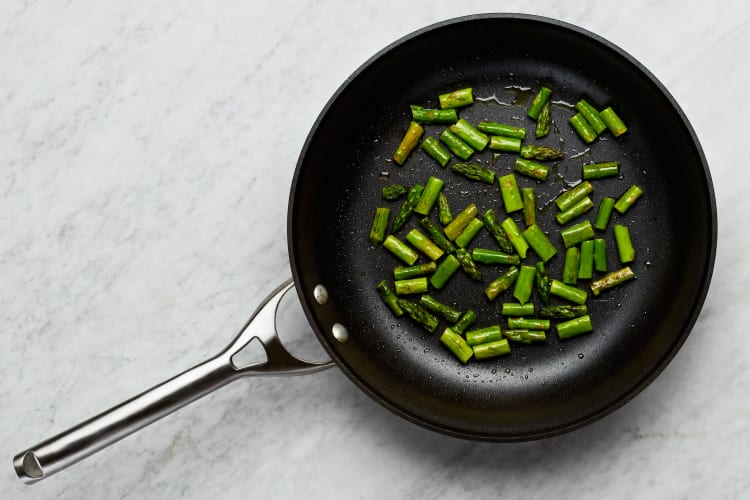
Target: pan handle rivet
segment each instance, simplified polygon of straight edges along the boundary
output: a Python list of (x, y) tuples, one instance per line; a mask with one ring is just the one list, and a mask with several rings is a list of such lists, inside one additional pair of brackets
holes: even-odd
[(327, 289), (321, 284), (319, 284), (314, 287), (313, 294), (315, 299), (320, 305), (324, 305), (327, 303), (329, 296)]
[(334, 323), (331, 330), (334, 337), (338, 341), (342, 343), (347, 342), (349, 337), (348, 331), (346, 327), (340, 323)]

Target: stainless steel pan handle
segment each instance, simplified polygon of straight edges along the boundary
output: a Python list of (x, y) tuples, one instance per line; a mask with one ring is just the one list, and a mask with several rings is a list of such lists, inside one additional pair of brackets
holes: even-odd
[[(18, 453), (13, 460), (16, 473), (21, 480), (28, 484), (37, 482), (77, 462), (232, 381), (245, 376), (278, 375), (298, 375), (316, 372), (333, 366), (333, 362), (307, 362), (293, 356), (283, 347), (276, 330), (276, 313), (282, 298), (293, 286), (291, 279), (273, 291), (257, 309), (233, 341), (221, 353), (142, 393), (49, 439)], [(268, 361), (239, 367), (233, 361), (233, 357), (254, 339), (259, 339), (266, 352)]]

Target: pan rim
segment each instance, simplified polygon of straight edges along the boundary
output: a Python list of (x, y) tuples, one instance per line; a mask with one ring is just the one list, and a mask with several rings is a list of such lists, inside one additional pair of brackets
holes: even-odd
[[(287, 219), (287, 240), (290, 263), (296, 291), (307, 319), (321, 344), (337, 365), (356, 386), (371, 398), (395, 414), (422, 427), (444, 434), (465, 439), (499, 442), (514, 442), (534, 440), (563, 434), (586, 426), (620, 408), (644, 390), (666, 367), (676, 355), (692, 330), (700, 314), (710, 287), (716, 256), (718, 228), (717, 211), (714, 188), (705, 154), (693, 128), (682, 109), (663, 84), (642, 64), (626, 51), (602, 37), (581, 27), (562, 21), (542, 16), (514, 13), (483, 13), (452, 18), (423, 27), (396, 40), (377, 52), (363, 63), (340, 85), (327, 102), (316, 119), (303, 145), (296, 165), (289, 196)], [(465, 430), (438, 425), (400, 407), (369, 385), (353, 370), (340, 360), (319, 328), (306, 293), (302, 290), (300, 264), (294, 252), (295, 242), (293, 229), (294, 205), (301, 171), (312, 140), (331, 108), (348, 86), (376, 61), (400, 46), (430, 31), (457, 24), (479, 21), (488, 19), (530, 21), (568, 30), (586, 38), (623, 58), (654, 85), (675, 111), (689, 135), (703, 169), (709, 210), (710, 238), (707, 242), (707, 256), (702, 273), (701, 287), (691, 307), (691, 312), (671, 346), (664, 355), (640, 381), (608, 404), (579, 419), (533, 432), (513, 433), (493, 433), (469, 432)]]

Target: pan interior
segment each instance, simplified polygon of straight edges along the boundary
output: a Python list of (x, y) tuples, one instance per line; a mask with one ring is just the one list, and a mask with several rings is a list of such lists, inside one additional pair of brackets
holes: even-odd
[[(527, 18), (490, 16), (443, 24), (401, 40), (368, 62), (340, 89), (319, 118), (300, 157), (290, 200), (289, 241), (293, 272), (306, 311), (321, 341), (347, 375), (372, 397), (398, 413), (422, 425), (450, 434), (494, 440), (520, 440), (557, 433), (584, 424), (626, 402), (660, 372), (682, 343), (701, 307), (710, 276), (715, 244), (715, 208), (705, 160), (686, 119), (660, 85), (634, 61), (602, 40), (564, 25)], [(481, 101), (459, 113), (473, 123), (483, 120), (526, 125), (527, 142), (562, 147), (567, 159), (553, 164), (548, 181), (542, 184), (517, 174), (519, 186), (536, 189), (539, 225), (547, 229), (559, 252), (547, 265), (551, 277), (560, 278), (564, 254), (552, 199), (578, 179), (583, 162), (620, 161), (621, 178), (595, 181), (594, 203), (606, 196), (618, 198), (632, 183), (642, 187), (646, 193), (626, 215), (615, 215), (613, 222), (628, 224), (636, 250), (635, 281), (588, 300), (595, 332), (562, 342), (552, 330), (545, 345), (514, 345), (511, 355), (463, 366), (438, 342), (445, 320), (434, 335), (425, 332), (406, 318), (396, 319), (379, 298), (374, 286), (384, 277), (392, 281), (392, 269), (400, 263), (388, 252), (369, 243), (368, 234), (375, 207), (390, 206), (394, 214), (401, 202), (383, 202), (379, 190), (388, 183), (423, 184), (431, 174), (446, 181), (444, 190), (455, 213), (473, 201), (481, 212), (494, 207), (501, 221), (505, 216), (498, 188), (465, 179), (440, 166), (421, 151), (415, 151), (403, 168), (389, 161), (410, 119), (409, 104), (438, 107), (436, 95), (470, 85)], [(484, 286), (459, 271), (442, 291), (434, 291), (433, 296), (462, 310), (474, 309), (480, 318), (477, 327), (499, 322), (499, 302), (512, 300), (508, 291), (492, 304), (482, 295), (485, 285), (506, 270), (506, 266), (482, 266)], [(611, 104), (628, 125), (630, 132), (617, 140), (607, 132), (588, 149), (567, 124), (572, 104), (584, 97), (601, 109)], [(524, 115), (530, 99), (542, 83), (553, 88), (553, 132), (545, 139), (533, 140), (533, 124)], [(484, 152), (472, 158), (502, 175), (511, 172), (515, 154), (502, 154), (493, 164), (491, 152)], [(609, 269), (620, 268), (611, 228), (606, 233)], [(348, 327), (349, 342), (337, 343), (329, 332), (336, 321)], [(331, 296), (325, 307), (314, 302), (313, 287), (323, 283)], [(497, 248), (485, 230), (470, 246)], [(437, 136), (445, 126), (426, 126), (426, 135)], [(413, 216), (398, 236), (417, 226), (418, 216)], [(595, 209), (579, 220), (595, 218)], [(522, 228), (520, 214), (512, 215)]]

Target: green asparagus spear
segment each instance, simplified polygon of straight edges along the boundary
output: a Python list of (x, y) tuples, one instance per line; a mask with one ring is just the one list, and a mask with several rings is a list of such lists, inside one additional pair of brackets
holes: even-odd
[(576, 108), (583, 116), (597, 135), (602, 133), (607, 127), (605, 123), (600, 116), (596, 109), (584, 99), (580, 99), (576, 105)]
[(429, 295), (422, 295), (419, 302), (419, 305), (431, 312), (441, 316), (451, 323), (455, 323), (461, 318), (461, 313), (453, 308), (438, 301)]
[(483, 344), (472, 346), (473, 353), (476, 359), (486, 359), (502, 355), (507, 354), (511, 351), (510, 347), (506, 339), (503, 339)]
[(559, 195), (555, 200), (558, 209), (562, 211), (566, 210), (574, 205), (582, 199), (593, 192), (593, 185), (589, 181), (584, 181), (577, 185), (573, 188), (566, 191)]
[(430, 262), (407, 267), (401, 266), (394, 268), (394, 280), (402, 280), (425, 276), (433, 273), (437, 270), (437, 266), (436, 262), (432, 261)]
[(593, 179), (597, 179), (616, 176), (619, 174), (619, 162), (614, 161), (612, 162), (608, 162), (587, 164), (582, 166), (582, 177), (584, 180)]
[(482, 216), (486, 226), (491, 235), (494, 237), (502, 251), (508, 254), (515, 252), (514, 248), (500, 224), (493, 209), (488, 209)]
[(441, 191), (444, 184), (444, 181), (436, 177), (430, 176), (424, 188), (421, 196), (413, 211), (418, 214), (427, 215), (430, 211), (437, 200), (438, 196)]
[(512, 317), (508, 319), (508, 325), (509, 329), (541, 330), (548, 330), (550, 327), (550, 320), (548, 319), (526, 318)]
[(388, 235), (384, 241), (383, 246), (397, 257), (410, 266), (414, 264), (418, 258), (418, 254), (404, 243), (392, 235)]
[(456, 245), (461, 248), (466, 248), (470, 244), (473, 239), (479, 232), (484, 226), (483, 222), (477, 218), (473, 218), (469, 223), (463, 231), (459, 235), (455, 240)]
[(561, 150), (544, 146), (536, 145), (524, 145), (520, 151), (520, 155), (524, 158), (533, 160), (548, 161), (560, 160), (564, 158), (563, 152)]
[(516, 160), (514, 166), (514, 171), (515, 171), (539, 181), (545, 181), (549, 173), (549, 167), (539, 163), (519, 157)]
[(484, 328), (468, 331), (465, 334), (466, 341), (468, 345), (473, 346), (495, 341), (502, 339), (502, 333), (499, 325), (492, 325)]
[(496, 151), (511, 152), (519, 152), (521, 148), (521, 139), (503, 136), (490, 136), (489, 149)]
[(451, 241), (455, 240), (468, 225), (476, 216), (478, 212), (476, 205), (471, 203), (461, 211), (443, 230), (445, 234)]
[(587, 292), (573, 286), (567, 285), (557, 280), (553, 279), (551, 283), (550, 291), (552, 294), (570, 301), (576, 304), (581, 305), (585, 304), (587, 297)]
[(556, 219), (559, 224), (564, 224), (582, 215), (590, 210), (594, 207), (593, 201), (587, 196), (566, 210), (556, 214)]
[(511, 266), (507, 272), (489, 284), (485, 291), (485, 294), (489, 300), (493, 300), (501, 293), (509, 288), (514, 283), (518, 276), (519, 272), (518, 268), (515, 266)]
[(471, 254), (463, 248), (458, 248), (455, 255), (461, 265), (462, 269), (473, 279), (478, 281), (482, 281), (482, 276), (471, 257)]
[(389, 208), (378, 207), (376, 208), (369, 236), (369, 240), (375, 245), (382, 243), (385, 237), (385, 233), (389, 222), (390, 210)]
[(444, 193), (441, 191), (438, 196), (438, 207), (439, 219), (442, 225), (446, 225), (450, 223), (453, 218), (448, 200)]
[(398, 299), (399, 306), (416, 322), (422, 325), (425, 330), (431, 333), (433, 333), (437, 327), (439, 322), (438, 318), (431, 314), (419, 305), (404, 299)]
[(624, 123), (614, 111), (611, 107), (609, 107), (600, 112), (600, 116), (614, 136), (618, 137), (624, 133), (628, 130)]
[(444, 251), (416, 228), (413, 228), (406, 236), (407, 241), (433, 261), (438, 259), (443, 255)]
[(391, 184), (382, 188), (382, 198), (385, 200), (392, 201), (397, 199), (408, 193), (409, 189), (403, 185), (397, 184)]
[(593, 328), (589, 314), (581, 317), (562, 322), (557, 324), (557, 331), (560, 339), (567, 339), (583, 333), (591, 332)]
[(562, 230), (560, 233), (566, 249), (567, 248), (574, 246), (583, 241), (594, 238), (594, 231), (590, 222), (587, 220)]
[(383, 301), (391, 310), (396, 317), (401, 317), (404, 313), (398, 302), (398, 298), (394, 294), (389, 288), (387, 284), (386, 280), (382, 280), (377, 286), (376, 288), (380, 296)]
[(533, 289), (536, 272), (534, 267), (522, 265), (515, 283), (513, 295), (522, 305), (529, 301)]
[(454, 253), (456, 248), (451, 241), (447, 239), (443, 233), (436, 227), (428, 217), (421, 219), (420, 223), (425, 230), (429, 233), (431, 240), (439, 246), (443, 250), (448, 253)]
[(524, 140), (526, 133), (525, 129), (521, 127), (506, 125), (494, 122), (487, 122), (483, 121), (478, 123), (477, 128), (481, 131), (491, 135), (500, 136), (511, 137)]
[(464, 364), (474, 355), (474, 351), (458, 333), (454, 332), (451, 328), (447, 327), (444, 331), (439, 340)]
[(571, 247), (566, 250), (566, 252), (562, 274), (562, 283), (574, 285), (577, 283), (578, 273), (580, 265), (580, 251), (578, 247)]
[(536, 197), (533, 188), (521, 188), (521, 194), (523, 202), (523, 212), (524, 222), (527, 227), (536, 224)]
[(518, 255), (514, 255), (492, 250), (480, 248), (474, 248), (472, 251), (472, 257), (475, 262), (486, 264), (520, 265), (520, 258)]
[(595, 131), (588, 123), (582, 114), (580, 112), (575, 115), (568, 120), (571, 125), (585, 143), (589, 144), (595, 140), (597, 136)]
[(603, 272), (607, 271), (606, 243), (605, 239), (594, 239), (594, 266), (596, 271)]
[(598, 295), (604, 290), (621, 284), (636, 277), (635, 274), (629, 266), (626, 266), (621, 269), (611, 272), (600, 279), (590, 283), (590, 287), (594, 295)]
[(450, 153), (441, 146), (438, 140), (431, 136), (427, 136), (421, 143), (421, 149), (436, 161), (444, 168), (449, 161), (451, 157)]
[(491, 184), (494, 182), (495, 174), (492, 170), (474, 163), (455, 163), (450, 167), (453, 171), (470, 179), (484, 182)]
[(428, 292), (428, 281), (426, 277), (420, 277), (416, 278), (394, 281), (395, 293), (398, 295), (403, 295), (423, 293)]
[(537, 120), (542, 111), (543, 108), (549, 99), (552, 91), (549, 87), (542, 86), (537, 94), (533, 100), (528, 110), (527, 114), (532, 120)]
[(548, 274), (546, 270), (543, 262), (537, 262), (535, 265), (536, 270), (536, 274), (535, 281), (537, 290), (540, 296), (541, 300), (544, 305), (549, 303), (550, 286), (551, 286)]
[(588, 310), (586, 305), (557, 305), (555, 306), (545, 306), (541, 308), (539, 316), (547, 318), (560, 319), (570, 319), (582, 316), (588, 314)]
[(595, 245), (594, 240), (586, 240), (581, 243), (580, 261), (579, 265), (578, 274), (578, 279), (591, 279), (593, 275), (594, 244)]
[(518, 317), (529, 316), (533, 316), (535, 311), (534, 304), (530, 302), (523, 304), (507, 302), (509, 303), (502, 303), (501, 314), (505, 316), (514, 316)]
[(624, 214), (635, 202), (643, 193), (642, 189), (635, 185), (631, 185), (621, 197), (617, 201), (614, 205), (615, 210), (622, 214)]
[(535, 131), (535, 137), (538, 139), (546, 136), (549, 134), (551, 122), (551, 112), (549, 100), (543, 107), (538, 117), (536, 126)]
[(509, 329), (503, 332), (504, 336), (508, 339), (515, 342), (527, 344), (542, 342), (546, 342), (546, 334), (544, 330), (531, 330)]
[(466, 160), (473, 154), (474, 150), (457, 136), (448, 129), (446, 129), (440, 134), (439, 138), (451, 151), (454, 154), (462, 160)]
[(477, 151), (483, 151), (489, 142), (489, 137), (477, 129), (465, 119), (461, 118), (454, 124), (450, 126), (450, 131), (452, 132)]
[(430, 279), (430, 284), (437, 289), (442, 289), (445, 284), (452, 275), (457, 271), (460, 266), (460, 262), (452, 255), (448, 254), (440, 264), (435, 272)]
[(457, 114), (455, 109), (426, 109), (417, 105), (410, 105), (413, 120), (419, 123), (428, 124), (450, 124), (455, 123), (458, 119)]
[(439, 96), (440, 109), (447, 109), (456, 108), (469, 105), (473, 103), (473, 97), (472, 88), (468, 87), (444, 94), (440, 95)]
[(516, 181), (515, 175), (511, 173), (500, 177), (498, 180), (504, 205), (506, 213), (510, 214), (511, 213), (523, 209), (523, 202)]
[(417, 122), (411, 121), (409, 126), (402, 140), (393, 156), (393, 160), (399, 165), (403, 165), (410, 153), (417, 145), (422, 134), (423, 134), (424, 130)]
[(509, 240), (521, 258), (526, 258), (527, 252), (529, 246), (514, 221), (508, 216), (501, 224), (501, 226), (505, 232)]
[(477, 319), (476, 313), (472, 310), (467, 310), (461, 317), (458, 322), (455, 323), (452, 328), (453, 331), (460, 334), (464, 332), (466, 328), (472, 325)]
[(621, 263), (627, 263), (635, 261), (635, 251), (630, 236), (628, 227), (620, 224), (614, 224), (613, 229), (614, 235), (619, 257)]
[(615, 202), (614, 198), (606, 197), (600, 201), (599, 208), (596, 217), (594, 227), (598, 230), (606, 230), (610, 219)]
[(531, 247), (537, 254), (542, 261), (546, 262), (558, 252), (537, 224), (533, 224), (526, 229), (522, 234), (524, 238)]
[(405, 201), (402, 204), (392, 223), (392, 227), (391, 232), (395, 233), (403, 227), (409, 217), (419, 201), (423, 191), (423, 186), (419, 184), (415, 184), (410, 190)]

